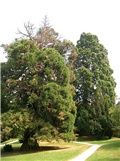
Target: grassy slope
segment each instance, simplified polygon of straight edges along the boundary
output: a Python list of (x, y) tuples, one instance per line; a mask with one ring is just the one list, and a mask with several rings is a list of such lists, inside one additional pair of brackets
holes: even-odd
[[(53, 150), (37, 152), (25, 153), (27, 154), (18, 152), (17, 148), (21, 147), (20, 146), (20, 144), (16, 143), (12, 145), (14, 149), (14, 152), (10, 153), (6, 153), (2, 151), (2, 161), (67, 161), (70, 159), (75, 157), (87, 149), (89, 147), (86, 145), (77, 144), (69, 143), (55, 143), (47, 145), (49, 144), (41, 144), (41, 146), (55, 146), (66, 147), (70, 147), (70, 148), (58, 150)], [(87, 161), (120, 161), (120, 139), (109, 139), (111, 140), (93, 141), (85, 141), (94, 144), (102, 144), (102, 145), (92, 156), (87, 159)]]
[[(81, 145), (70, 143), (59, 143), (49, 144), (49, 146), (54, 146), (67, 147), (71, 147), (69, 148), (58, 150), (52, 150), (37, 152), (26, 153), (25, 155), (25, 153), (21, 153), (17, 150), (20, 146), (21, 145), (17, 143), (16, 145), (16, 143), (12, 145), (14, 149), (15, 150), (11, 153), (7, 153), (3, 152), (3, 149), (2, 152), (2, 161), (66, 161), (72, 158), (73, 158), (78, 155), (84, 151), (88, 148), (88, 145)], [(46, 144), (41, 144), (41, 146), (46, 146)], [(48, 146), (48, 143), (47, 144)]]
[(92, 143), (102, 144), (102, 146), (91, 156), (86, 160), (89, 161), (120, 161), (120, 139), (110, 139), (112, 140), (104, 141), (93, 141)]

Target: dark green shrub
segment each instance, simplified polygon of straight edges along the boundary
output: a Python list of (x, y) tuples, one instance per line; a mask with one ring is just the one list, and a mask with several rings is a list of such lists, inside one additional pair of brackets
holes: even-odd
[(12, 145), (8, 144), (4, 146), (4, 151), (7, 152), (12, 152), (13, 150)]
[(23, 139), (19, 139), (19, 143), (23, 143)]

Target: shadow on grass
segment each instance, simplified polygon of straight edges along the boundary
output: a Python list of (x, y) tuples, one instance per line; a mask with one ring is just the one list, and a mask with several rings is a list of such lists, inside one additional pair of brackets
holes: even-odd
[(43, 152), (47, 151), (56, 150), (68, 149), (70, 147), (66, 147), (52, 146), (40, 146), (40, 149), (38, 150), (22, 151), (21, 152), (20, 147), (13, 147), (13, 151), (11, 152), (5, 152), (2, 147), (1, 151), (1, 157), (12, 156), (25, 154), (29, 154), (39, 152)]
[(79, 138), (78, 136), (77, 141), (84, 142), (92, 142), (97, 141), (95, 142), (100, 142), (103, 141), (102, 142), (110, 140), (107, 138), (101, 139), (101, 140), (97, 139), (93, 136), (82, 136), (80, 137)]

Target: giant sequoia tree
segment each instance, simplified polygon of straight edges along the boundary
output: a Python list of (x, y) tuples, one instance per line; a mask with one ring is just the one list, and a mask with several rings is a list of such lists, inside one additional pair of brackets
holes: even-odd
[[(41, 23), (41, 24), (37, 30), (36, 32), (35, 27), (36, 29), (35, 25), (30, 22), (24, 23), (24, 25), (25, 31), (23, 32), (19, 29), (18, 28), (18, 33), (20, 36), (19, 40), (20, 39), (23, 38), (27, 39), (26, 38), (31, 40), (36, 44), (39, 49), (52, 48), (53, 48), (59, 52), (65, 60), (66, 63), (69, 69), (70, 73), (70, 80), (71, 84), (73, 82), (75, 78), (74, 73), (74, 62), (76, 58), (77, 54), (77, 49), (75, 45), (70, 41), (65, 39), (61, 39), (61, 37), (58, 32), (55, 31), (54, 28), (52, 28), (49, 22), (49, 20), (47, 16), (46, 15)], [(3, 44), (4, 48), (8, 47), (5, 45), (5, 46)]]
[(70, 140), (74, 137), (73, 132), (76, 113), (76, 109), (75, 104), (72, 98), (74, 92), (73, 88), (70, 84), (70, 76), (69, 71), (64, 60), (60, 54), (54, 49), (48, 48), (40, 50), (31, 40), (22, 39), (11, 44), (7, 49), (8, 57), (8, 61), (2, 64), (2, 105), (2, 136), (4, 140), (7, 137), (17, 136), (23, 140), (22, 150), (32, 148), (29, 143), (31, 139), (34, 140), (34, 145), (37, 149), (38, 147), (36, 140), (39, 136), (40, 139), (50, 139), (54, 138), (58, 139), (61, 138), (66, 140)]
[(101, 138), (108, 130), (109, 132), (112, 127), (112, 123), (108, 112), (110, 107), (114, 106), (115, 100), (115, 82), (112, 76), (113, 72), (113, 71), (110, 67), (108, 59), (108, 55), (107, 51), (103, 45), (99, 43), (99, 41), (96, 35), (93, 35), (89, 33), (82, 33), (80, 38), (81, 39), (77, 41), (77, 47), (79, 52), (78, 57), (76, 63), (76, 83), (75, 81), (76, 88), (77, 110), (77, 114), (76, 125), (80, 134), (92, 135), (99, 136), (100, 134)]

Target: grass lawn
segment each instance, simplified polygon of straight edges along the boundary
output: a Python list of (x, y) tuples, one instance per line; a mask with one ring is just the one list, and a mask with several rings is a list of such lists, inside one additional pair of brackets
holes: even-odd
[[(1, 149), (1, 154), (2, 161), (67, 161), (75, 157), (84, 151), (89, 147), (88, 145), (84, 145), (72, 143), (40, 143), (42, 150), (43, 151), (35, 152), (24, 153), (19, 151), (20, 145), (22, 144), (18, 143), (14, 143), (13, 145), (12, 143), (13, 150), (14, 148), (13, 152), (4, 152), (2, 147)], [(54, 149), (56, 147), (57, 150), (52, 150), (50, 149)], [(43, 150), (44, 148), (44, 152)]]
[(111, 140), (96, 141), (89, 141), (92, 143), (98, 144), (102, 144), (102, 145), (93, 155), (89, 157), (86, 161), (120, 161), (120, 139), (109, 139)]

